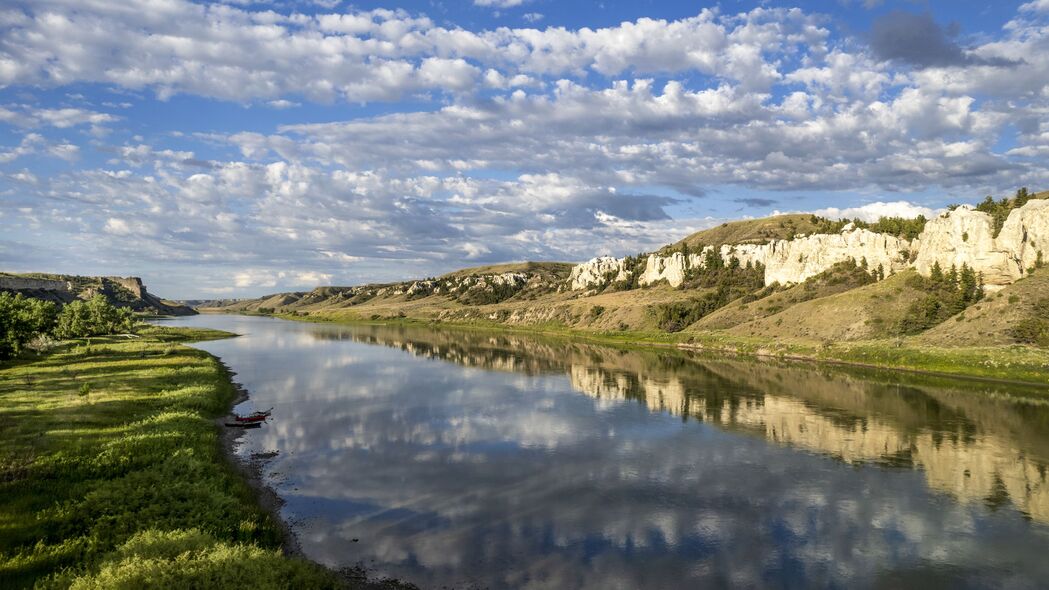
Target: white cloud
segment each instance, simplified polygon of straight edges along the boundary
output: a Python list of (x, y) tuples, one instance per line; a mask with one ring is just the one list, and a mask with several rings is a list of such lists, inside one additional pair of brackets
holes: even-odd
[[(724, 17), (708, 9), (694, 17), (672, 21), (644, 18), (612, 27), (593, 29), (500, 29), (478, 32), (435, 26), (428, 18), (386, 9), (306, 16), (170, 0), (162, 5), (138, 3), (73, 5), (70, 0), (42, 0), (20, 4), (21, 11), (10, 14), (8, 31), (0, 41), (0, 83), (52, 86), (77, 82), (101, 82), (132, 89), (151, 88), (163, 99), (182, 92), (233, 100), (278, 99), (297, 94), (319, 102), (341, 98), (352, 101), (393, 100), (420, 90), (465, 90), (465, 68), (496, 69), (505, 75), (568, 75), (590, 70), (609, 75), (694, 71), (738, 81), (749, 88), (764, 88), (783, 77), (777, 70), (778, 57), (803, 49), (819, 54), (828, 34), (815, 19), (798, 10), (758, 9), (744, 15)], [(449, 60), (458, 70), (447, 85), (425, 63), (431, 59)], [(507, 7), (505, 0), (493, 0), (489, 5)]]
[(286, 109), (301, 106), (300, 103), (284, 99), (270, 100), (266, 104), (271, 107), (277, 109)]
[(839, 208), (834, 207), (815, 210), (813, 213), (832, 219), (858, 219), (872, 223), (882, 217), (898, 217), (912, 219), (920, 215), (932, 220), (940, 211), (905, 201), (883, 202), (879, 201), (857, 207)]
[(81, 125), (101, 126), (121, 120), (118, 116), (79, 108), (60, 108), (54, 109), (33, 107), (28, 105), (9, 105), (0, 107), (0, 122), (11, 124), (16, 126), (29, 128), (47, 126), (63, 129)]
[[(172, 145), (149, 145), (159, 134), (107, 113), (59, 104), (0, 105), (0, 122), (32, 132), (0, 149), (0, 164), (39, 157), (82, 158), (56, 172), (4, 173), (5, 227), (24, 220), (76, 236), (83, 249), (112, 260), (143, 259), (158, 265), (207, 264), (232, 277), (235, 269), (250, 269), (238, 280), (249, 289), (301, 287), (307, 278), (344, 283), (429, 275), (470, 263), (532, 258), (580, 260), (598, 253), (626, 254), (654, 248), (716, 221), (702, 215), (733, 209), (732, 188), (801, 192), (839, 190), (868, 195), (873, 203), (822, 210), (826, 215), (868, 218), (933, 212), (904, 199), (907, 193), (975, 195), (1049, 186), (1049, 30), (1032, 1), (1005, 27), (967, 50), (982, 64), (913, 71), (874, 59), (860, 43), (831, 34), (829, 20), (800, 9), (758, 9), (734, 15), (711, 9), (676, 21), (647, 18), (603, 28), (509, 28), (472, 32), (400, 10), (349, 11), (329, 14), (283, 14), (250, 4), (237, 7), (176, 1), (118, 3), (41, 0), (0, 11), (0, 82), (13, 90), (96, 83), (145, 104), (140, 88), (163, 98), (186, 92), (262, 108), (274, 124), (221, 135), (206, 127), (161, 134)], [(353, 108), (278, 111), (310, 102), (395, 100), (409, 100), (377, 117)], [(90, 126), (94, 132), (116, 127), (111, 145), (95, 137), (92, 149), (54, 134), (81, 134)], [(329, 120), (332, 112), (351, 112), (351, 120)], [(79, 106), (91, 105), (86, 98), (62, 94)], [(90, 155), (109, 152), (103, 169)], [(324, 123), (280, 125), (281, 119)]]
[(484, 7), (489, 7), (503, 9), (519, 6), (527, 2), (529, 0), (473, 0), (474, 5)]
[(1020, 6), (1020, 10), (1024, 12), (1049, 12), (1049, 0), (1034, 0), (1034, 1), (1026, 3)]
[(314, 272), (280, 271), (274, 271), (263, 269), (247, 269), (233, 274), (232, 281), (235, 288), (242, 289), (260, 287), (270, 289), (281, 287), (291, 288), (289, 287), (312, 288), (316, 286), (330, 284), (331, 278), (330, 274)]

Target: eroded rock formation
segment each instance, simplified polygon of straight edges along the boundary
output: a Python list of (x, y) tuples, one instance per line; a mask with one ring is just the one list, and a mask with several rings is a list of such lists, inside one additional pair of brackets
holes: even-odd
[(605, 256), (593, 258), (585, 263), (574, 266), (568, 279), (572, 290), (580, 290), (603, 285), (610, 282), (621, 281), (629, 279), (631, 272), (626, 267), (626, 260)]
[[(765, 285), (800, 283), (850, 259), (865, 264), (873, 271), (880, 267), (887, 276), (911, 267), (927, 277), (936, 263), (945, 270), (966, 265), (982, 275), (985, 283), (992, 290), (1010, 284), (1023, 277), (1042, 255), (1049, 263), (1049, 199), (1034, 199), (1011, 212), (996, 236), (993, 216), (964, 205), (929, 221), (923, 233), (914, 241), (846, 225), (839, 234), (818, 234), (760, 244), (722, 245), (718, 253), (726, 264), (735, 257), (742, 264), (765, 265)], [(692, 270), (702, 271), (710, 245), (703, 252), (686, 256), (679, 251), (665, 255), (651, 254), (639, 279), (640, 285), (649, 285), (664, 281), (674, 287), (680, 286)], [(618, 281), (626, 271), (624, 259), (601, 257), (573, 268), (570, 285), (573, 290), (588, 289), (608, 284), (614, 272)]]

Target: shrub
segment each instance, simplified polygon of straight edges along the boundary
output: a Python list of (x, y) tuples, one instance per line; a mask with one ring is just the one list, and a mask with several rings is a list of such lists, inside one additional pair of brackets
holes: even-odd
[(1029, 344), (1033, 344), (1045, 347), (1049, 347), (1049, 322), (1040, 318), (1034, 317), (1029, 317), (1019, 322), (1010, 329), (1010, 336), (1020, 343)]

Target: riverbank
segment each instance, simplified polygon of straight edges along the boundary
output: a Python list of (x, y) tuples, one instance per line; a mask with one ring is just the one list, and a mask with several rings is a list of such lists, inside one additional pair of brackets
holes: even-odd
[(257, 494), (227, 460), (215, 420), (226, 414), (238, 394), (225, 367), (213, 356), (180, 343), (231, 336), (220, 331), (149, 326), (141, 329), (138, 337), (103, 337), (64, 343), (45, 355), (8, 362), (0, 370), (0, 587), (111, 588), (183, 587), (220, 588), (243, 586), (249, 580), (252, 588), (330, 588), (363, 586), (307, 560), (284, 554), (286, 535), (279, 520), (258, 502)]
[(872, 340), (836, 343), (777, 340), (729, 335), (721, 332), (599, 331), (571, 328), (555, 323), (530, 325), (508, 324), (492, 321), (442, 321), (429, 318), (398, 317), (364, 318), (347, 313), (328, 313), (313, 312), (306, 314), (270, 314), (282, 319), (320, 323), (365, 324), (396, 324), (420, 326), (435, 326), (581, 339), (597, 343), (617, 345), (673, 347), (707, 353), (814, 363), (825, 363), (890, 370), (900, 370), (924, 374), (1047, 386), (1049, 382), (1049, 350), (1031, 346), (1013, 345), (977, 347), (935, 347), (919, 342), (913, 337), (884, 340)]

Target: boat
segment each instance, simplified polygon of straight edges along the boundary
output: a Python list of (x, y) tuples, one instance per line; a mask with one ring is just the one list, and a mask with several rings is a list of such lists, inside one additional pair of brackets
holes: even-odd
[(263, 422), (260, 421), (256, 422), (226, 422), (225, 425), (226, 427), (237, 428), (258, 428), (262, 426)]

